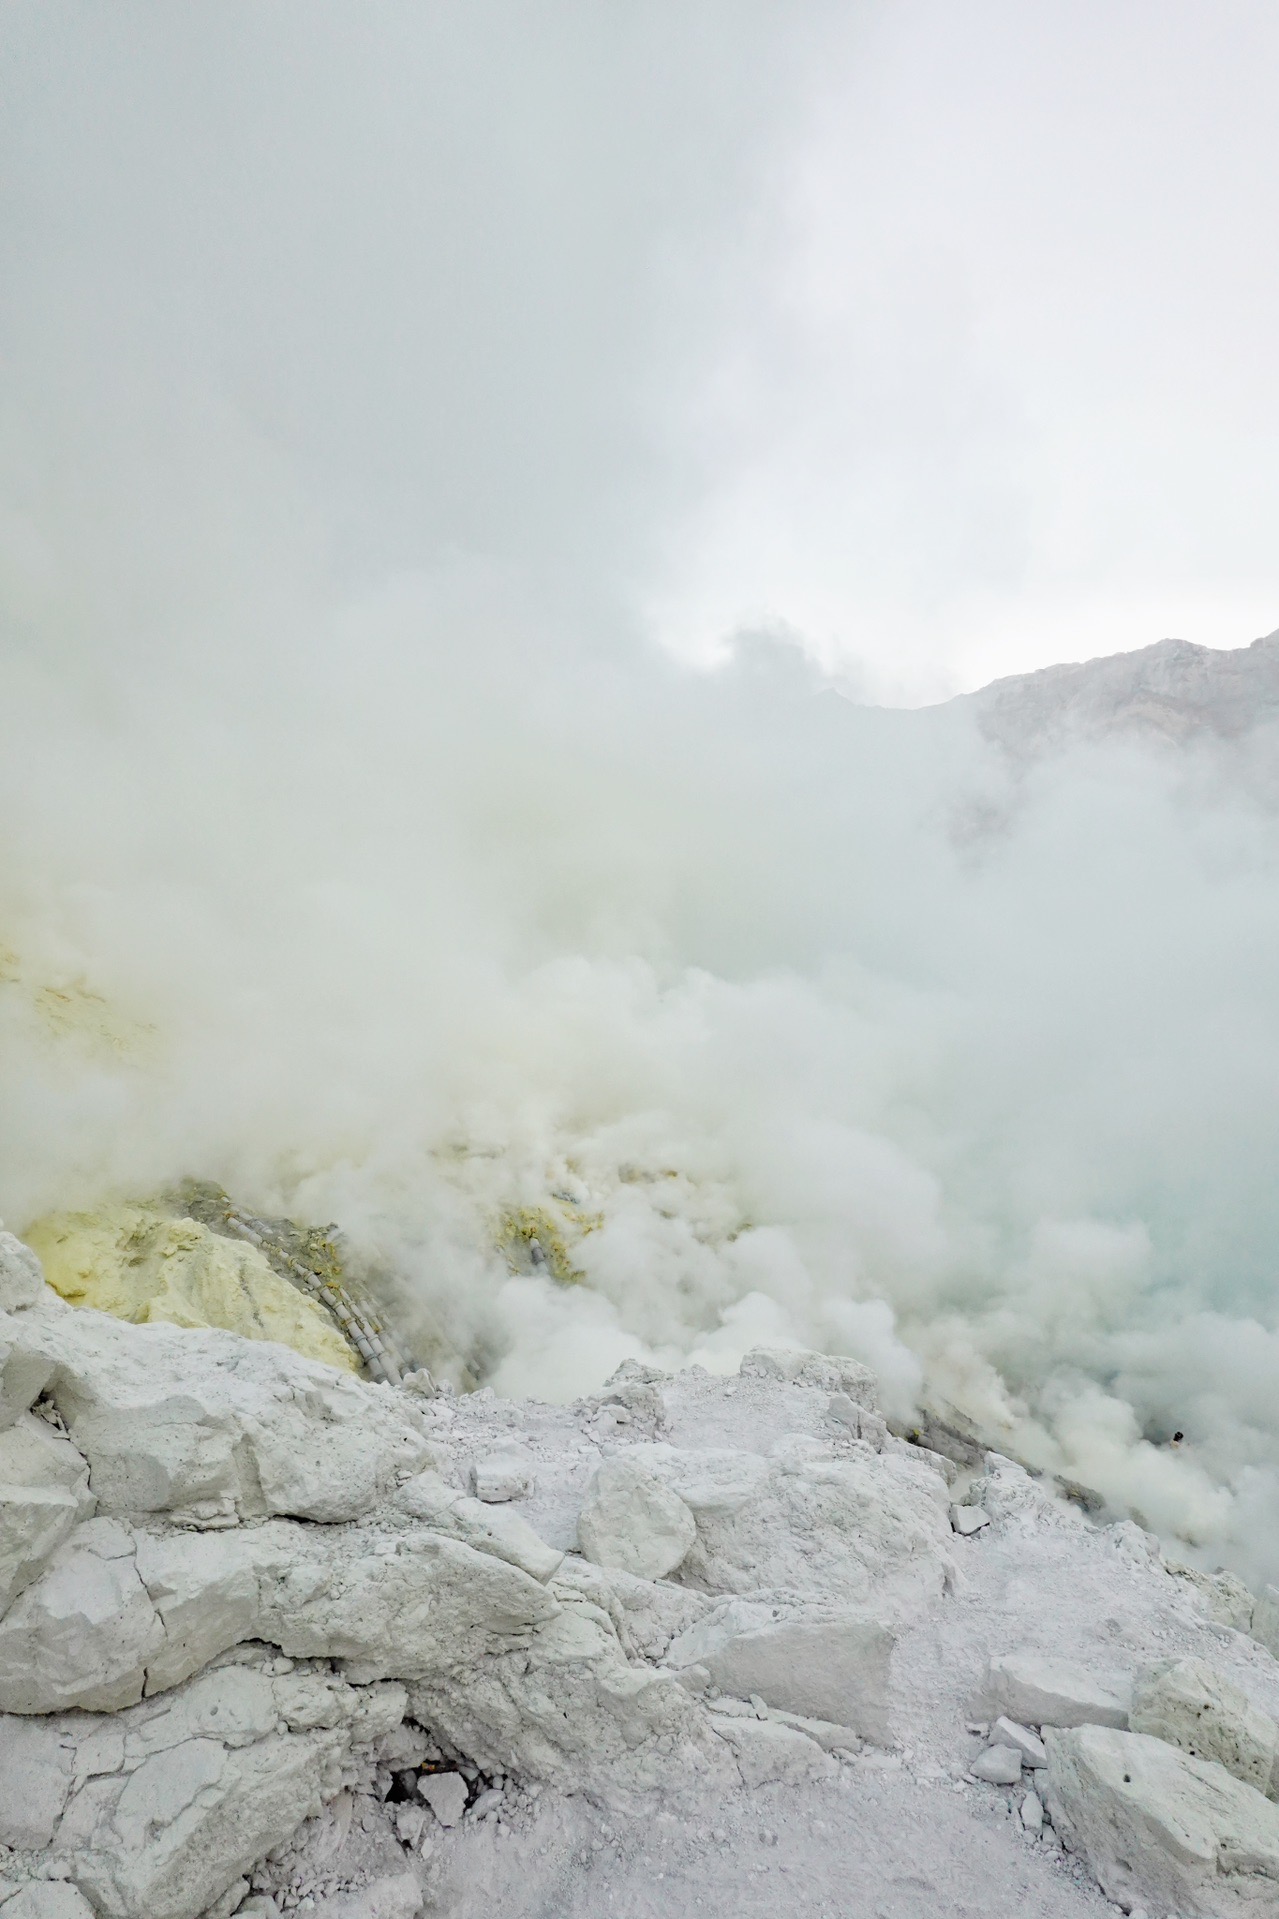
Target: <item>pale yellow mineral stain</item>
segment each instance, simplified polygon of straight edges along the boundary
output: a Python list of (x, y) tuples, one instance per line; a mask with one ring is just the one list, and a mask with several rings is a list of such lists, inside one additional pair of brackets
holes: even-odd
[(50, 1215), (36, 1222), (23, 1236), (41, 1258), (48, 1283), (72, 1305), (92, 1307), (137, 1324), (161, 1322), (189, 1328), (222, 1328), (248, 1338), (282, 1343), (305, 1356), (347, 1371), (358, 1371), (359, 1360), (322, 1308), (279, 1275), (255, 1247), (228, 1239), (196, 1221), (145, 1204), (121, 1204), (91, 1212)]

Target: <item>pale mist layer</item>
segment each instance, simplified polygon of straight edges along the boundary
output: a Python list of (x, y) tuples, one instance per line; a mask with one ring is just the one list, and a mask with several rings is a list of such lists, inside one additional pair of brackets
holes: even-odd
[[(596, 1387), (627, 1354), (728, 1370), (752, 1343), (793, 1341), (855, 1354), (880, 1370), (891, 1409), (953, 1408), (995, 1443), (1090, 1486), (1255, 1578), (1279, 1571), (1279, 1335), (1275, 1323), (1279, 900), (1273, 730), (1145, 742), (1127, 734), (1028, 756), (983, 741), (968, 703), (917, 714), (858, 708), (812, 682), (791, 653), (761, 643), (716, 677), (690, 677), (611, 636), (597, 651), (551, 641), (470, 580), (334, 606), (293, 587), (200, 597), (201, 630), (165, 641), (162, 619), (108, 609), (118, 646), (81, 645), (73, 620), (5, 667), (1, 1207), (9, 1225), (197, 1174), (220, 1180), (248, 1204), (342, 1225), (363, 1257), (392, 1274), (410, 1330), (501, 1391), (560, 1399)], [(513, 1266), (494, 1242), (520, 1207), (565, 1221), (577, 1285)]]

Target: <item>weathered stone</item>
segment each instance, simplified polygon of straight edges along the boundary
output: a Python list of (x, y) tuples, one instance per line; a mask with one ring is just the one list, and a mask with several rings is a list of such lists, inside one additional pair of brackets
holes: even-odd
[(751, 1788), (774, 1783), (800, 1784), (834, 1775), (837, 1765), (819, 1745), (798, 1730), (775, 1721), (726, 1717), (716, 1719), (716, 1729), (733, 1752), (744, 1785)]
[(467, 1802), (467, 1783), (458, 1772), (444, 1772), (420, 1776), (418, 1783), (418, 1791), (429, 1806), (437, 1821), (444, 1827), (454, 1827), (461, 1819)]
[(1251, 1701), (1245, 1693), (1201, 1659), (1183, 1658), (1158, 1664), (1140, 1674), (1134, 1685), (1129, 1721), (1132, 1732), (1152, 1735), (1195, 1757), (1216, 1762), (1263, 1793), (1269, 1791), (1279, 1749), (1279, 1725)]
[(746, 1377), (764, 1377), (817, 1388), (828, 1393), (842, 1393), (869, 1412), (878, 1411), (878, 1379), (870, 1368), (850, 1357), (787, 1349), (754, 1348), (740, 1361), (739, 1374)]
[(1031, 1768), (1043, 1768), (1047, 1763), (1046, 1749), (1041, 1739), (1028, 1728), (1004, 1716), (998, 1716), (988, 1730), (991, 1743), (1014, 1747), (1021, 1753), (1024, 1764)]
[(1028, 1651), (991, 1657), (986, 1689), (987, 1703), (992, 1710), (1026, 1726), (1076, 1727), (1089, 1724), (1121, 1728), (1128, 1724), (1128, 1702), (1126, 1691), (1076, 1666)]
[(37, 1576), (52, 1553), (68, 1536), (78, 1520), (79, 1506), (74, 1494), (60, 1488), (17, 1485), (0, 1483), (0, 1615), (7, 1609), (13, 1598)]
[(76, 1707), (111, 1712), (141, 1699), (147, 1662), (163, 1641), (163, 1629), (135, 1567), (130, 1536), (111, 1522), (95, 1519), (77, 1527), (35, 1582), (22, 1591), (0, 1623), (0, 1710), (19, 1713), (44, 1713)]
[(0, 1230), (0, 1312), (11, 1313), (18, 1312), (38, 1302), (45, 1293), (45, 1280), (39, 1259), (33, 1250), (9, 1232)]
[(562, 1564), (564, 1553), (547, 1545), (519, 1513), (493, 1508), (483, 1501), (460, 1494), (435, 1473), (427, 1471), (412, 1478), (397, 1491), (394, 1502), (400, 1510), (424, 1521), (439, 1533), (507, 1562), (542, 1582), (552, 1577)]
[(96, 1919), (92, 1909), (74, 1886), (65, 1882), (34, 1882), (21, 1889), (12, 1899), (5, 1901), (3, 1909), (7, 1919)]
[(156, 1325), (135, 1327), (94, 1311), (45, 1302), (21, 1316), (23, 1351), (45, 1367), (45, 1381), (77, 1447), (89, 1462), (100, 1511), (126, 1514), (223, 1508), (231, 1518), (284, 1514), (330, 1523), (358, 1518), (393, 1488), (400, 1475), (429, 1463), (429, 1449), (412, 1399), (352, 1378), (272, 1344), (244, 1340), (231, 1333)]
[(1195, 1919), (1259, 1919), (1279, 1906), (1279, 1808), (1216, 1764), (1190, 1757), (1159, 1739), (1095, 1725), (1049, 1732), (1048, 1803), (1055, 1827), (1089, 1865), (1108, 1897), (1127, 1909), (1142, 1903), (1156, 1911), (1195, 1915)]
[(478, 1499), (486, 1503), (503, 1503), (524, 1497), (533, 1487), (532, 1463), (513, 1452), (501, 1452), (488, 1455), (474, 1463), (471, 1476), (473, 1492)]
[(1251, 1630), (1255, 1601), (1250, 1589), (1234, 1575), (1224, 1570), (1209, 1572), (1193, 1565), (1165, 1555), (1165, 1564), (1168, 1571), (1198, 1594), (1209, 1616), (1219, 1623), (1245, 1633)]
[(651, 1580), (662, 1579), (682, 1564), (698, 1533), (692, 1512), (682, 1499), (642, 1464), (625, 1457), (601, 1462), (579, 1519), (579, 1538), (584, 1555), (597, 1564)]
[(1017, 1747), (1010, 1745), (993, 1745), (987, 1747), (974, 1761), (971, 1770), (974, 1776), (986, 1783), (998, 1785), (1016, 1785), (1021, 1778), (1023, 1763), (1022, 1755)]
[(1279, 1587), (1267, 1584), (1255, 1601), (1251, 1628), (1252, 1634), (1275, 1658), (1279, 1660)]
[(735, 1600), (720, 1605), (702, 1622), (680, 1635), (671, 1645), (667, 1659), (674, 1668), (701, 1665), (721, 1691), (743, 1698), (758, 1695), (771, 1707), (851, 1727), (861, 1736), (885, 1744), (891, 1736), (893, 1633), (880, 1622), (859, 1612), (787, 1613), (784, 1607), (759, 1601)]
[(959, 1504), (951, 1504), (950, 1515), (952, 1529), (961, 1536), (970, 1537), (991, 1523), (990, 1515), (981, 1507)]
[(28, 1851), (50, 1844), (73, 1783), (74, 1748), (56, 1725), (33, 1720), (0, 1719), (0, 1844)]

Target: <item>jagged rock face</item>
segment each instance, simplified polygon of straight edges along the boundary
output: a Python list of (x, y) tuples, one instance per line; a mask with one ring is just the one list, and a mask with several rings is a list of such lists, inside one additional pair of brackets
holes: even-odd
[(1279, 716), (1279, 632), (1238, 650), (1218, 650), (1170, 638), (1143, 649), (1002, 679), (953, 703), (971, 708), (983, 733), (1016, 754), (1028, 754), (1075, 739), (1096, 739), (1129, 732), (1177, 742), (1199, 733), (1230, 739)]

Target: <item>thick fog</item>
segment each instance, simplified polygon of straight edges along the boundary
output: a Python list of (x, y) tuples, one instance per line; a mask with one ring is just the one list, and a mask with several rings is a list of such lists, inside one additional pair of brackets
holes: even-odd
[[(414, 1332), (497, 1389), (557, 1398), (593, 1388), (629, 1353), (726, 1369), (759, 1340), (815, 1343), (876, 1364), (895, 1413), (930, 1403), (1254, 1577), (1279, 1573), (1279, 1151), (1275, 741), (1156, 750), (1118, 742), (1015, 764), (981, 741), (968, 712), (857, 705), (964, 688), (987, 672), (1148, 643), (1166, 630), (1232, 646), (1276, 625), (1273, 322), (1274, 18), (1267, 8), (1123, 8), (773, 7), (733, 7), (5, 6), (0, 935), (0, 1206), (9, 1224), (202, 1174), (258, 1206), (341, 1223), (362, 1256), (395, 1275)], [(561, 1209), (585, 1284), (510, 1269), (494, 1240), (519, 1207)]]

